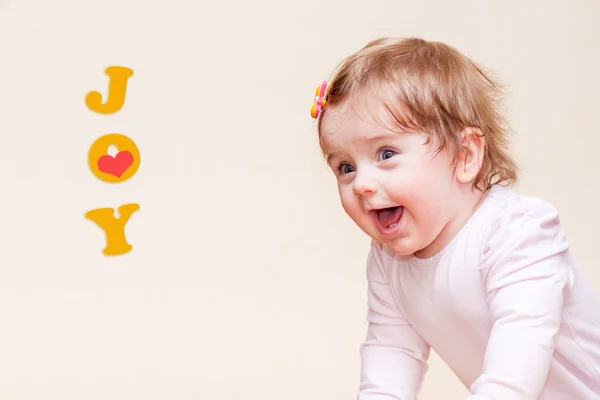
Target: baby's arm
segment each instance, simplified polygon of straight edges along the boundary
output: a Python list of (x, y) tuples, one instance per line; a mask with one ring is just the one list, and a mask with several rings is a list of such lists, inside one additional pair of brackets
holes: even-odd
[(482, 253), (484, 261), (481, 270), (486, 287), (488, 304), (490, 309), (493, 326), (487, 346), (482, 375), (472, 384), (470, 400), (513, 399), (534, 400), (540, 397), (553, 359), (555, 335), (559, 332), (562, 318), (563, 303), (572, 283), (572, 271), (568, 251), (568, 242), (560, 226), (558, 214), (552, 206), (538, 199), (522, 199), (516, 201), (491, 224)]
[(430, 350), (428, 345), (411, 326), (394, 304), (390, 289), (388, 277), (381, 259), (381, 250), (378, 244), (374, 244), (369, 254), (368, 263), (368, 328), (367, 337), (361, 348), (362, 367), (360, 391), (357, 400), (413, 400), (417, 399), (427, 366), (427, 362)]

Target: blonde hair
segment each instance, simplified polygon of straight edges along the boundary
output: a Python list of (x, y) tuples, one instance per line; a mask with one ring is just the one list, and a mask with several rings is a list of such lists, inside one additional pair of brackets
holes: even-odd
[(413, 37), (404, 39), (384, 38), (372, 41), (360, 50), (342, 61), (327, 88), (326, 103), (318, 122), (319, 139), (322, 119), (327, 113), (327, 109), (343, 102), (356, 95), (374, 95), (387, 110), (402, 131), (425, 132), (436, 136), (440, 143), (438, 151), (449, 147), (456, 155), (460, 148), (460, 133), (466, 128), (478, 128), (485, 141), (484, 160), (480, 171), (473, 183), (473, 187), (479, 187), (481, 182), (486, 190), (494, 184), (512, 185), (518, 180), (518, 166), (509, 154), (507, 142), (507, 126), (498, 109), (501, 98), (501, 87), (484, 69), (452, 47), (440, 42), (432, 42)]

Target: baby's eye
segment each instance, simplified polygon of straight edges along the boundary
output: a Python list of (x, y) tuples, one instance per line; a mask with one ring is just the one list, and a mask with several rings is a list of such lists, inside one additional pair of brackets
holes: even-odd
[(350, 164), (344, 163), (339, 166), (339, 170), (343, 175), (350, 173), (354, 171), (354, 166), (353, 168)]
[(380, 154), (380, 156), (382, 160), (386, 160), (392, 157), (397, 154), (396, 152), (392, 150), (386, 149), (387, 150), (383, 150)]

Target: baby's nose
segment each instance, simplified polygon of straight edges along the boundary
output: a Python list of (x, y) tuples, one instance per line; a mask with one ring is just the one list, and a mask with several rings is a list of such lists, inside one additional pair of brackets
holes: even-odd
[(377, 187), (375, 179), (373, 177), (363, 173), (364, 174), (357, 174), (355, 178), (353, 190), (355, 195), (359, 197), (364, 196), (370, 196), (376, 193)]

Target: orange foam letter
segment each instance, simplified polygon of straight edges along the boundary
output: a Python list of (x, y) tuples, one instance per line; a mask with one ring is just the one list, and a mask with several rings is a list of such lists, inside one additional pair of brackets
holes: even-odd
[(120, 217), (117, 219), (114, 214), (115, 210), (112, 208), (102, 208), (89, 211), (85, 214), (86, 218), (93, 220), (97, 224), (105, 231), (106, 235), (107, 244), (103, 252), (106, 255), (120, 255), (131, 251), (132, 247), (126, 240), (125, 231), (125, 226), (129, 220), (132, 214), (140, 208), (139, 204), (126, 204), (119, 207)]
[(102, 95), (97, 91), (89, 92), (86, 97), (86, 105), (92, 110), (99, 113), (106, 114), (115, 113), (121, 109), (125, 102), (128, 78), (132, 76), (134, 72), (132, 69), (126, 67), (116, 66), (113, 66), (106, 68), (105, 72), (109, 77), (109, 81), (108, 98), (105, 104), (102, 103)]

